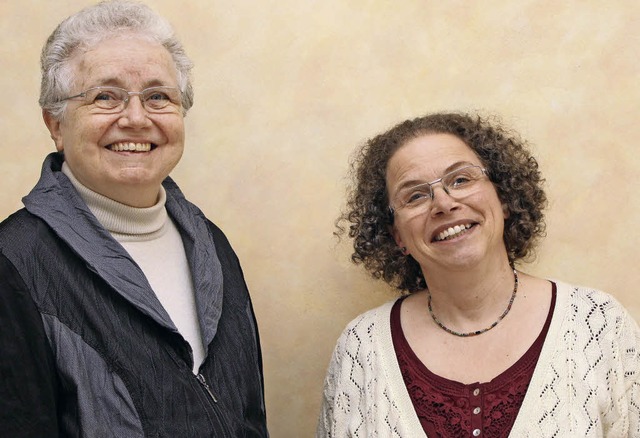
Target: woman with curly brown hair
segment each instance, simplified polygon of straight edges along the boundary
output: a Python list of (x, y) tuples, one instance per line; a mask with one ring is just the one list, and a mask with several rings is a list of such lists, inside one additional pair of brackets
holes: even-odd
[(603, 292), (535, 277), (518, 270), (516, 264), (531, 257), (537, 241), (543, 236), (546, 199), (538, 166), (523, 140), (494, 119), (465, 114), (431, 114), (406, 121), (369, 140), (357, 154), (352, 166), (354, 181), (345, 212), (338, 222), (343, 233), (345, 221), (354, 244), (353, 262), (363, 265), (371, 274), (400, 290), (404, 296), (358, 317), (348, 325), (338, 341), (326, 378), (317, 437), (420, 437), (477, 437), (640, 436), (640, 327), (615, 299)]

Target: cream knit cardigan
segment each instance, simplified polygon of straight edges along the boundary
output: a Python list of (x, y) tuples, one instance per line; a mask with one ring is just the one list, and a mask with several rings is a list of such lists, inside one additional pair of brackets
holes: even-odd
[[(550, 327), (528, 390), (512, 430), (510, 436), (535, 438), (640, 437), (640, 327), (614, 298), (603, 292), (557, 282), (557, 300)], [(325, 380), (324, 395), (316, 437), (397, 437), (408, 438), (425, 436), (405, 386), (395, 355), (390, 330), (390, 312), (393, 302), (389, 302), (354, 319), (343, 332), (336, 345)]]

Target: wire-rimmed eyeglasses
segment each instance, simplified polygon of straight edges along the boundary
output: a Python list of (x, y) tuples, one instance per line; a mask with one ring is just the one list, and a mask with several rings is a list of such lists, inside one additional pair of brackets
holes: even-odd
[(434, 185), (440, 183), (444, 191), (449, 195), (456, 199), (460, 199), (473, 193), (478, 187), (477, 182), (481, 180), (487, 173), (486, 169), (476, 165), (469, 165), (454, 170), (431, 182), (424, 183), (417, 185), (400, 189), (393, 199), (389, 207), (392, 213), (398, 212), (403, 210), (408, 211), (421, 211), (421, 207), (423, 208), (429, 205), (434, 198)]
[(82, 98), (87, 105), (92, 105), (95, 107), (108, 112), (117, 113), (124, 110), (127, 106), (132, 96), (138, 95), (144, 108), (149, 112), (165, 112), (167, 108), (174, 109), (181, 106), (181, 93), (179, 89), (175, 87), (165, 86), (159, 86), (147, 88), (139, 92), (129, 91), (122, 88), (109, 86), (100, 86), (90, 88), (76, 95), (61, 99), (60, 101)]

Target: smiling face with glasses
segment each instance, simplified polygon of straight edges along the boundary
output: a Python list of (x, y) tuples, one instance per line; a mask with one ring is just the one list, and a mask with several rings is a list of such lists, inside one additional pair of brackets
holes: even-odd
[(136, 207), (149, 207), (157, 202), (160, 185), (179, 161), (184, 147), (184, 121), (176, 67), (170, 54), (162, 45), (143, 36), (125, 34), (103, 40), (95, 45), (75, 54), (70, 60), (75, 84), (73, 93), (63, 99), (67, 104), (62, 118), (56, 119), (45, 113), (44, 118), (59, 151), (63, 151), (66, 163), (78, 181), (90, 189), (113, 200)]
[(394, 215), (392, 234), (399, 247), (404, 248), (421, 265), (424, 272), (444, 264), (461, 267), (473, 260), (478, 261), (488, 256), (507, 257), (503, 237), (505, 212), (496, 190), (487, 175), (487, 171), (474, 151), (456, 136), (449, 134), (424, 134), (407, 142), (392, 155), (388, 163), (386, 180), (389, 193), (390, 208)]

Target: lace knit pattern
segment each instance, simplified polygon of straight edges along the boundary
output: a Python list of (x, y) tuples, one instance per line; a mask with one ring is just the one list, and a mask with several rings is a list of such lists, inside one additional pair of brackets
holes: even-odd
[[(623, 438), (640, 437), (640, 327), (613, 297), (602, 292), (556, 282), (558, 289), (557, 303), (549, 331), (528, 390), (510, 436), (535, 438), (594, 437)], [(316, 437), (425, 437), (402, 378), (391, 340), (389, 318), (392, 302), (357, 317), (349, 324), (337, 342), (325, 381), (322, 407)]]

